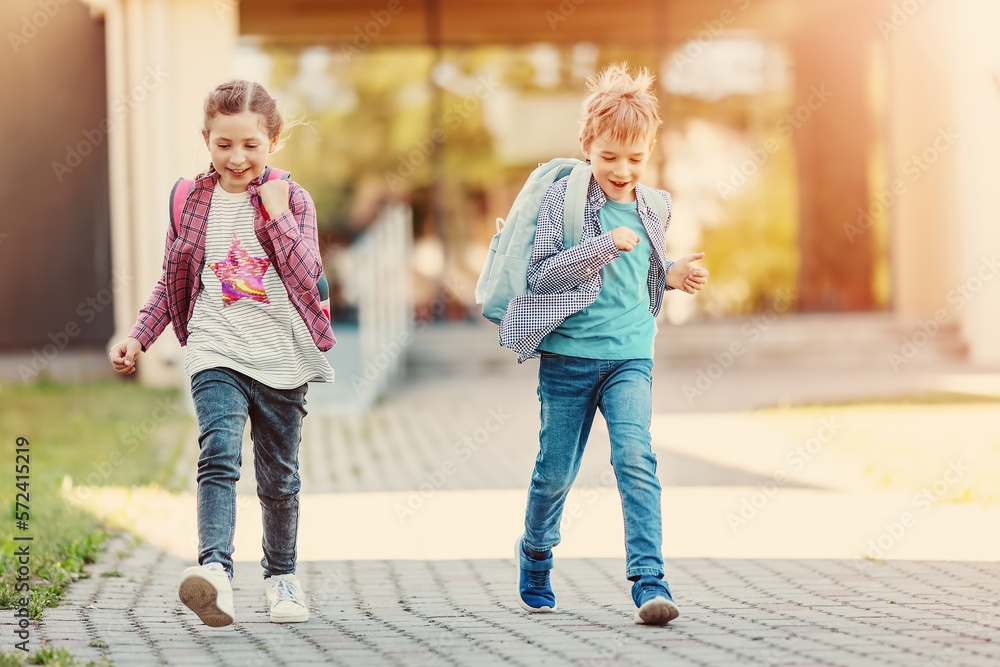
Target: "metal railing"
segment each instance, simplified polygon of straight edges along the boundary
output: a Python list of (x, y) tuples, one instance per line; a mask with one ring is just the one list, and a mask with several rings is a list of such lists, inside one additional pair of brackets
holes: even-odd
[[(413, 299), (411, 291), (412, 242), (412, 210), (403, 203), (395, 202), (386, 205), (371, 226), (350, 247), (352, 274), (344, 277), (357, 300), (360, 373), (351, 376), (350, 382), (363, 408), (372, 405), (390, 384), (400, 379), (404, 371), (406, 353), (413, 330)], [(339, 383), (348, 379), (338, 378)]]

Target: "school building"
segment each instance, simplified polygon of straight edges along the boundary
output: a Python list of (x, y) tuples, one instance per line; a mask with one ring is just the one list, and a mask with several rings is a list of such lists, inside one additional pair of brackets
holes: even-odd
[[(94, 351), (94, 362), (75, 361), (82, 370), (105, 363), (104, 345), (126, 334), (160, 273), (166, 196), (178, 175), (191, 175), (208, 156), (199, 138), (204, 97), (218, 83), (234, 75), (240, 45), (299, 47), (324, 44), (334, 54), (419, 47), (434, 50), (545, 44), (561, 50), (597, 44), (602, 55), (638, 51), (660, 63), (661, 101), (673, 92), (710, 85), (720, 67), (729, 74), (727, 95), (739, 95), (739, 85), (759, 86), (772, 46), (786, 55), (788, 80), (781, 118), (720, 168), (713, 190), (720, 201), (755, 177), (785, 140), (792, 145), (797, 263), (796, 313), (889, 313), (929, 344), (940, 329), (956, 330), (973, 365), (1000, 366), (1000, 284), (996, 252), (1000, 245), (995, 202), (1000, 142), (1000, 6), (992, 0), (635, 0), (626, 4), (609, 0), (355, 0), (351, 2), (225, 0), (16, 0), (1, 10), (9, 44), (2, 76), (23, 104), (2, 111), (12, 152), (3, 195), (6, 223), (0, 231), (0, 312), (4, 321), (0, 349), (23, 362), (45, 346)], [(143, 380), (155, 383), (177, 382), (179, 348), (169, 331), (144, 361)], [(684, 165), (656, 164), (658, 185), (683, 192)], [(666, 113), (661, 137), (679, 128), (677, 113)], [(36, 365), (63, 363), (56, 355), (34, 355)], [(515, 135), (545, 142), (523, 127)], [(685, 198), (676, 194), (678, 222)]]

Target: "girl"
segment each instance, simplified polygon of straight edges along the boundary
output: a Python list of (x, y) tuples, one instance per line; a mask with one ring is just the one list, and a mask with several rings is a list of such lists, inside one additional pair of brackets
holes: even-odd
[(322, 353), (336, 343), (329, 322), (321, 310), (316, 285), (322, 271), (313, 203), (308, 193), (294, 182), (278, 179), (265, 182), (268, 157), (277, 149), (284, 123), (274, 101), (260, 84), (235, 79), (216, 88), (205, 101), (203, 136), (211, 155), (211, 167), (195, 181), (178, 221), (168, 229), (162, 275), (127, 338), (111, 348), (111, 360), (116, 372), (125, 375), (135, 373), (138, 354), (148, 349), (170, 321), (181, 345), (187, 347), (185, 366), (199, 423), (198, 495), (199, 565), (183, 571), (179, 587), (180, 600), (213, 628), (234, 623), (232, 586), (236, 493), (245, 423), (250, 419), (257, 487), (263, 518), (263, 568), (271, 622), (300, 622), (309, 620), (305, 597), (295, 574), (299, 491), (298, 454), (308, 381), (334, 381), (333, 370)]

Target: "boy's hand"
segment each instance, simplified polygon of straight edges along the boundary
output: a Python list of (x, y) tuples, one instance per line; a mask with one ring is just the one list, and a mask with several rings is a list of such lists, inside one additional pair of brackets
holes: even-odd
[(612, 237), (616, 246), (620, 251), (629, 252), (640, 242), (641, 238), (631, 229), (627, 226), (620, 226), (612, 231)]
[(681, 289), (687, 293), (692, 294), (701, 289), (707, 282), (709, 273), (707, 269), (693, 266), (692, 262), (705, 258), (705, 252), (700, 252), (682, 258), (672, 263), (667, 272), (667, 285), (676, 289)]
[(275, 179), (266, 182), (259, 186), (257, 190), (262, 206), (266, 209), (268, 216), (272, 219), (277, 218), (290, 208), (288, 204), (290, 190), (288, 181), (283, 179)]
[(120, 374), (125, 375), (129, 375), (135, 372), (136, 368), (136, 359), (142, 350), (140, 342), (133, 338), (129, 338), (118, 343), (111, 348), (110, 354), (111, 362), (115, 371)]

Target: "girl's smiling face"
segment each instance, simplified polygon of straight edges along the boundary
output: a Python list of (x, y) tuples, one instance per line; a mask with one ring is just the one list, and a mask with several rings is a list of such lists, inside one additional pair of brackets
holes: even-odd
[(602, 189), (609, 199), (622, 203), (635, 201), (634, 189), (641, 179), (649, 157), (652, 143), (647, 137), (629, 140), (619, 140), (611, 138), (607, 133), (594, 138), (589, 147), (584, 147), (584, 156), (591, 162), (593, 174)]
[(262, 173), (267, 164), (268, 157), (277, 148), (278, 136), (271, 140), (262, 129), (262, 119), (259, 114), (247, 111), (232, 115), (218, 113), (212, 120), (209, 131), (203, 133), (215, 169), (220, 175), (220, 184), (225, 191), (235, 193), (245, 191), (252, 180)]

